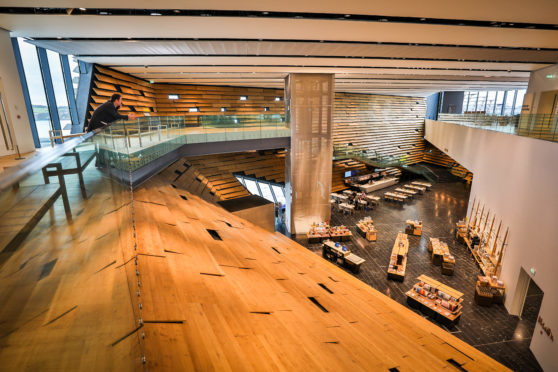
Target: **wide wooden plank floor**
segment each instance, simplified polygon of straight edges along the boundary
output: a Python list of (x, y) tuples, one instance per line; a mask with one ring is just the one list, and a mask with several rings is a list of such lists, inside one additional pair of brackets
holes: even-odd
[[(165, 179), (155, 177), (135, 191), (135, 212), (138, 223), (138, 268), (142, 291), (142, 315), (144, 322), (146, 359), (148, 367), (165, 369), (190, 368), (201, 370), (300, 370), (306, 369), (335, 370), (435, 370), (454, 367), (447, 361), (451, 359), (467, 370), (506, 370), (503, 366), (465, 343), (282, 235), (269, 233), (210, 204), (187, 192), (170, 187)], [(208, 230), (215, 230), (221, 240), (214, 239)]]
[[(450, 334), (282, 235), (265, 231), (185, 191), (173, 188), (163, 176), (156, 176), (134, 191), (134, 202), (130, 203), (125, 190), (100, 176), (94, 166), (86, 171), (86, 185), (90, 199), (81, 201), (77, 184), (68, 182), (74, 218), (66, 222), (61, 202), (39, 222), (38, 226), (0, 269), (0, 370), (356, 370), (454, 370), (451, 360), (466, 370), (506, 370), (503, 366)], [(131, 220), (133, 211), (137, 235), (134, 240)]]

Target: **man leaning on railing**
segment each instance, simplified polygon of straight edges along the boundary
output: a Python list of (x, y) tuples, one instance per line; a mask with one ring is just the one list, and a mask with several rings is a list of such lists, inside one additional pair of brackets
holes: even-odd
[(132, 112), (128, 115), (123, 115), (119, 114), (117, 110), (121, 107), (123, 103), (121, 94), (117, 93), (112, 95), (110, 100), (104, 103), (95, 110), (90, 120), (88, 125), (87, 132), (93, 131), (97, 129), (101, 129), (107, 125), (117, 120), (121, 119), (132, 120), (136, 118), (136, 115)]

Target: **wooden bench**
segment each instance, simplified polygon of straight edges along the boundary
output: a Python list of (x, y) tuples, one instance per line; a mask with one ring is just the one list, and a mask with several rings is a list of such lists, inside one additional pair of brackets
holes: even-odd
[[(17, 248), (37, 224), (58, 198), (62, 196), (65, 211), (67, 219), (71, 219), (71, 211), (64, 180), (60, 172), (59, 179), (59, 184), (53, 184), (26, 186), (20, 186), (19, 188), (4, 192), (0, 201), (3, 211), (0, 215), (0, 264), (4, 262)], [(58, 169), (61, 172), (61, 168), (60, 164), (54, 164)]]
[[(83, 151), (79, 152), (74, 150), (75, 151), (64, 154), (60, 162), (49, 164), (42, 169), (45, 183), (49, 185), (51, 176), (57, 176), (63, 179), (63, 175), (77, 174), (79, 179), (80, 187), (83, 198), (87, 200), (87, 196), (83, 176), (83, 172), (90, 162), (94, 159), (97, 154), (94, 150)], [(75, 167), (72, 163), (71, 157), (75, 160)]]

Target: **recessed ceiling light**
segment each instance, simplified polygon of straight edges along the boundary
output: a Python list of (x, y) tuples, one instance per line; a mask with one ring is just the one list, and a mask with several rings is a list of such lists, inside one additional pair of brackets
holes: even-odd
[(198, 112), (200, 111), (198, 107), (193, 107), (195, 108), (189, 108), (189, 112)]
[(161, 13), (153, 12), (149, 14), (152, 16), (161, 16), (162, 14)]
[(168, 100), (169, 99), (175, 100), (180, 98), (181, 97), (177, 94), (169, 94), (168, 96)]
[(240, 100), (243, 101), (247, 101), (248, 100), (248, 96), (240, 96)]
[(86, 8), (79, 8), (79, 10), (84, 11), (86, 11)]
[(267, 15), (270, 13), (267, 11), (263, 11), (262, 13), (263, 15)]

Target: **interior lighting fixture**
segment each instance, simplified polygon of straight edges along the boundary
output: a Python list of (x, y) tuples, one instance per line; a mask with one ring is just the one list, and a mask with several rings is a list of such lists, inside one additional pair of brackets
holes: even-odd
[(168, 96), (168, 100), (169, 99), (175, 100), (180, 98), (181, 97), (177, 94), (169, 94)]
[(200, 111), (198, 107), (192, 107), (194, 108), (189, 108), (189, 112), (198, 112)]
[(282, 101), (282, 97), (275, 97), (275, 101)]
[(79, 8), (79, 10), (84, 11), (86, 11), (86, 8)]
[(162, 14), (157, 12), (153, 12), (149, 14), (152, 16), (161, 16)]
[(269, 111), (269, 107), (264, 107), (264, 111)]
[(248, 96), (240, 96), (240, 100), (243, 101), (247, 101), (248, 100)]
[(227, 110), (227, 108), (225, 107), (221, 107), (221, 112), (226, 112)]

